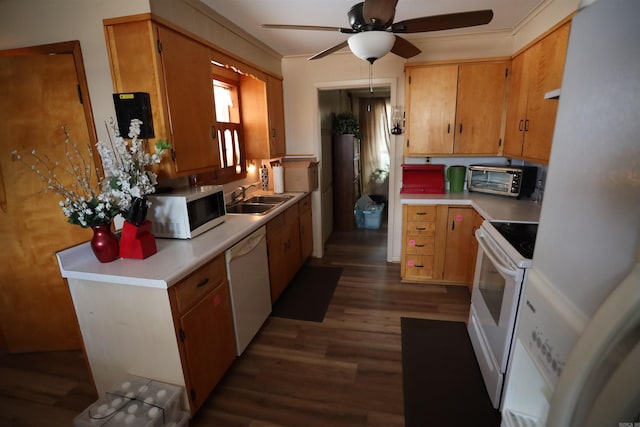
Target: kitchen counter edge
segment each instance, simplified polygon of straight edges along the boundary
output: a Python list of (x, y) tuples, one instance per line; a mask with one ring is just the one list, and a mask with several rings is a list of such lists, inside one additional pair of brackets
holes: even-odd
[(309, 193), (285, 193), (284, 195), (295, 196), (265, 215), (227, 214), (222, 224), (192, 239), (176, 239), (156, 238), (157, 252), (144, 260), (121, 258), (109, 263), (100, 263), (92, 252), (89, 241), (56, 253), (62, 278), (167, 289), (234, 245), (306, 196)]
[(404, 205), (433, 205), (438, 204), (457, 205), (470, 205), (485, 219), (489, 220), (506, 221), (533, 222), (539, 222), (541, 208), (541, 204), (535, 202), (530, 200), (521, 200), (508, 197), (469, 192), (462, 193), (430, 194), (400, 194), (401, 204)]

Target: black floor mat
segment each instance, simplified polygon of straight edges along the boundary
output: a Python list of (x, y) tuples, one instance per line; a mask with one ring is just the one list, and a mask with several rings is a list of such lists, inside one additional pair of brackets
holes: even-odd
[(405, 423), (406, 427), (472, 426), (495, 427), (500, 426), (500, 413), (492, 407), (468, 334), (466, 325), (462, 322), (439, 321), (409, 318), (401, 318), (402, 342), (402, 359)]
[(300, 320), (322, 322), (342, 272), (342, 268), (304, 265), (279, 298), (272, 310), (272, 316)]

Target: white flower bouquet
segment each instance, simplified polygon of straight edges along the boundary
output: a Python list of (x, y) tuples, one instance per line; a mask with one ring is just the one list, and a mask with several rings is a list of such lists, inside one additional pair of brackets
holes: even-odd
[(128, 136), (131, 140), (129, 144), (121, 135), (112, 120), (111, 122), (114, 138), (107, 143), (101, 141), (97, 142), (97, 148), (102, 160), (105, 177), (105, 185), (104, 192), (108, 192), (110, 197), (117, 202), (117, 207), (124, 216), (126, 220), (139, 225), (144, 219), (148, 202), (146, 196), (155, 192), (155, 187), (157, 183), (157, 175), (147, 168), (153, 165), (160, 163), (164, 152), (171, 147), (165, 140), (159, 140), (155, 147), (155, 153), (151, 154), (147, 152), (144, 145), (145, 141), (138, 138), (142, 121), (133, 118), (130, 124)]

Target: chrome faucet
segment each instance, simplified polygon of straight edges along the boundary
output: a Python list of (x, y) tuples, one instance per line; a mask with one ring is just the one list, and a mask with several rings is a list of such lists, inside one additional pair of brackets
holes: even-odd
[(236, 190), (240, 190), (240, 193), (236, 193), (234, 190), (231, 194), (231, 203), (235, 203), (240, 196), (242, 198), (239, 200), (244, 200), (246, 197), (246, 190), (249, 190), (248, 189), (256, 186), (255, 182), (254, 184), (246, 185), (239, 186)]

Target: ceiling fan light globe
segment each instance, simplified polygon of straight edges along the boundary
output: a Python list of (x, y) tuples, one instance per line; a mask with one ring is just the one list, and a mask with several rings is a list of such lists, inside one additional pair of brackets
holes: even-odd
[(358, 57), (371, 63), (390, 52), (395, 42), (395, 36), (393, 33), (385, 31), (366, 31), (352, 35), (348, 40), (348, 44), (352, 53)]

